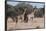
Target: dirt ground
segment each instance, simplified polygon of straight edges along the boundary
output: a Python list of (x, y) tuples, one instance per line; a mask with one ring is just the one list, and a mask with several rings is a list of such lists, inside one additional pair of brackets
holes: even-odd
[(28, 23), (20, 22), (19, 21), (16, 25), (16, 22), (13, 22), (11, 18), (8, 18), (7, 25), (7, 30), (14, 29), (25, 29), (36, 28), (36, 27), (39, 28), (44, 28), (44, 18), (33, 18), (33, 21), (32, 19), (28, 20)]

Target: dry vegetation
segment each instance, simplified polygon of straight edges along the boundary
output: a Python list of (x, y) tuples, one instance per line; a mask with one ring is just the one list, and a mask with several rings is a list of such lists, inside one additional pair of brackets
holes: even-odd
[(16, 22), (13, 22), (12, 19), (9, 18), (8, 20), (10, 21), (7, 21), (7, 28), (10, 29), (26, 29), (35, 28), (39, 27), (37, 28), (44, 28), (44, 18), (43, 17), (41, 18), (35, 18), (34, 17), (33, 22), (31, 18), (28, 22), (29, 23), (19, 22), (16, 24)]

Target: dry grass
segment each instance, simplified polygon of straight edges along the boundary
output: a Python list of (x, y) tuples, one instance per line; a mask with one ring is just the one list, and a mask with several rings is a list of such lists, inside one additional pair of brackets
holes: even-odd
[(12, 29), (21, 29), (32, 28), (36, 28), (41, 27), (39, 28), (44, 28), (44, 18), (34, 18), (32, 22), (31, 18), (28, 22), (29, 23), (19, 22), (18, 21), (17, 25), (15, 21), (14, 23), (10, 17), (7, 22), (7, 30)]

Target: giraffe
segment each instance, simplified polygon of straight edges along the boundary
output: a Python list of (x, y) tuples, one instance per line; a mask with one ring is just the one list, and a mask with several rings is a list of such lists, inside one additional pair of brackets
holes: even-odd
[(32, 17), (31, 15), (32, 22), (34, 18), (34, 12), (31, 13)]
[(38, 12), (38, 10), (34, 10), (31, 14), (32, 14), (32, 18), (31, 16), (32, 22), (34, 18), (34, 13), (37, 12)]
[[(26, 12), (27, 9), (25, 7), (23, 14), (18, 16), (18, 22), (24, 22), (24, 16)], [(21, 21), (19, 21), (19, 19), (21, 16)]]
[(32, 13), (33, 16), (31, 18), (33, 22), (34, 17), (34, 13), (38, 10), (34, 10)]
[(23, 17), (22, 21), (26, 22), (27, 18), (27, 12), (26, 14), (27, 8), (26, 9), (25, 7), (24, 12), (22, 15), (22, 19)]

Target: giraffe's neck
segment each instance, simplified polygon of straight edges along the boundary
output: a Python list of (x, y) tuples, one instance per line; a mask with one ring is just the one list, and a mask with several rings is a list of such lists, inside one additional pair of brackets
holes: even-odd
[(24, 11), (23, 16), (26, 12), (26, 9), (24, 9)]

